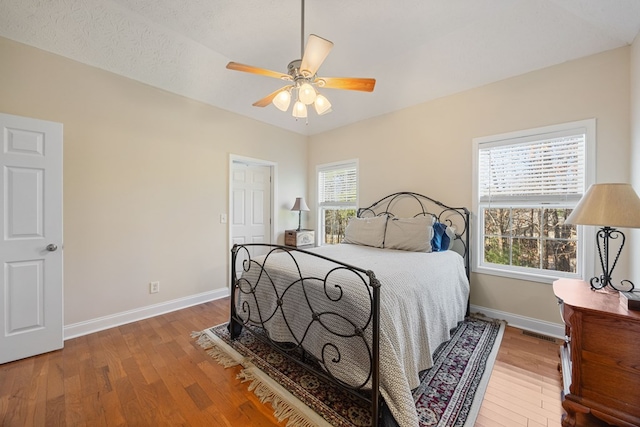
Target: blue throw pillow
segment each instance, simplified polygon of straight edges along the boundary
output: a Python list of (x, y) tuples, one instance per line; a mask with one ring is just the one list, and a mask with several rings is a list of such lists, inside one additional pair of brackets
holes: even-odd
[(433, 225), (434, 236), (431, 241), (432, 249), (435, 252), (448, 250), (450, 246), (450, 238), (446, 231), (447, 226), (444, 224), (436, 221)]

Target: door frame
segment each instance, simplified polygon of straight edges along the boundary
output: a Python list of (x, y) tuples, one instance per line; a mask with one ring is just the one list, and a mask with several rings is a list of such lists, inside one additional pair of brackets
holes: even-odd
[(241, 163), (253, 166), (265, 166), (270, 167), (271, 180), (270, 185), (270, 214), (271, 218), (269, 230), (269, 243), (274, 243), (274, 239), (276, 235), (277, 225), (277, 213), (275, 200), (278, 200), (276, 183), (278, 179), (277, 168), (277, 163), (270, 161), (233, 154), (230, 153), (229, 157), (228, 176), (228, 192), (227, 227), (227, 286), (230, 290), (231, 270), (230, 262), (231, 256), (230, 252), (233, 245), (232, 225), (233, 211), (233, 205), (232, 201), (233, 191), (233, 163)]

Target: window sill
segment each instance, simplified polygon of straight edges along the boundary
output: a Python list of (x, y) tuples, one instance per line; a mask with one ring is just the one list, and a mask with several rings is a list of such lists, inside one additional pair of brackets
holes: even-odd
[(542, 273), (537, 274), (533, 273), (527, 273), (519, 271), (515, 271), (484, 266), (477, 266), (472, 269), (472, 273), (483, 274), (504, 277), (521, 280), (544, 283), (551, 284), (560, 278), (566, 278), (581, 279), (581, 275), (568, 273), (556, 272), (553, 275)]

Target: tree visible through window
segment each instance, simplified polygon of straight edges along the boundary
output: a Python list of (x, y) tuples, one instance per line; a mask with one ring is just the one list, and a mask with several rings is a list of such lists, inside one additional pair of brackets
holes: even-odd
[(318, 195), (320, 239), (320, 244), (333, 244), (340, 243), (344, 237), (345, 229), (349, 218), (356, 216), (357, 202), (357, 161), (318, 166)]
[(564, 221), (570, 214), (572, 210), (565, 208), (558, 209), (536, 208), (519, 209), (515, 208), (494, 208), (484, 210), (484, 258), (486, 262), (490, 263), (575, 273), (577, 269), (577, 233), (574, 226), (564, 225)]
[(356, 209), (341, 209), (337, 208), (333, 209), (327, 207), (322, 210), (324, 217), (324, 244), (335, 244), (339, 243), (343, 240), (347, 223), (349, 218), (356, 216)]
[(518, 275), (580, 277), (583, 272), (583, 245), (576, 226), (564, 224), (566, 220), (592, 180), (592, 161), (589, 157), (594, 143), (595, 123), (591, 120), (474, 140), (475, 160), (474, 209), (477, 213), (477, 223), (475, 229), (477, 256), (474, 270), (491, 274), (514, 273)]

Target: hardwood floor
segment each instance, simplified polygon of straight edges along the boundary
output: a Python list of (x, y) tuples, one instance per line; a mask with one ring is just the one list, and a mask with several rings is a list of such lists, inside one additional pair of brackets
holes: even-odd
[[(227, 320), (228, 299), (223, 299), (66, 341), (63, 350), (0, 365), (0, 426), (191, 426), (285, 426), (273, 417), (270, 407), (261, 403), (236, 377), (240, 367), (225, 369), (209, 357), (190, 336), (191, 331), (199, 331)], [(559, 344), (523, 334), (519, 329), (507, 327), (477, 422), (476, 426), (559, 426), (562, 411), (560, 404), (560, 379), (557, 369)]]
[(523, 334), (523, 330), (507, 326), (476, 424), (483, 427), (496, 426), (547, 426), (560, 427), (563, 410), (560, 403), (561, 381), (557, 368), (559, 360), (558, 351), (560, 344), (555, 341), (549, 341)]

